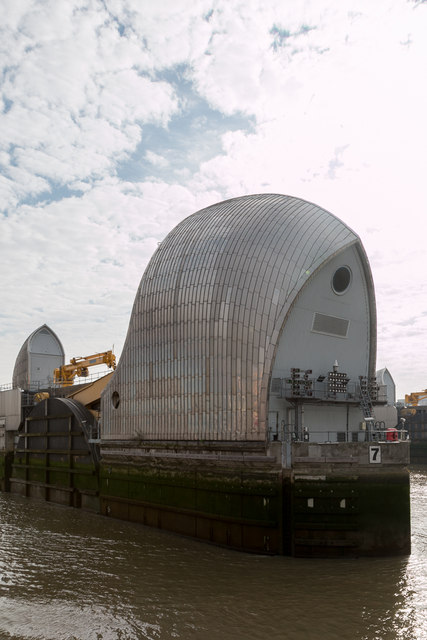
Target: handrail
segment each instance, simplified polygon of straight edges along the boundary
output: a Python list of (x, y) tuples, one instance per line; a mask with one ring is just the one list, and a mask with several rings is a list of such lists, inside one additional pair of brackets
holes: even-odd
[[(21, 391), (35, 393), (39, 391), (46, 391), (50, 389), (60, 389), (64, 386), (58, 383), (54, 383), (52, 379), (30, 383), (26, 389), (19, 387), (14, 387), (12, 383), (0, 385), (0, 391), (12, 390), (14, 388), (19, 388)], [(104, 371), (94, 372), (85, 377), (76, 377), (72, 386), (76, 386), (91, 383), (107, 375), (112, 372), (103, 370)], [(68, 387), (69, 390), (71, 387)]]
[(338, 443), (377, 442), (399, 442), (410, 440), (408, 430), (395, 427), (387, 428), (377, 428), (373, 426), (366, 429), (350, 430), (313, 429), (304, 428), (297, 431), (290, 425), (286, 425), (279, 429), (269, 429), (268, 436), (268, 441), (293, 442), (330, 443)]
[[(313, 402), (320, 401), (328, 403), (352, 403), (359, 404), (364, 396), (363, 390), (359, 381), (351, 380), (346, 386), (345, 391), (331, 391), (328, 387), (326, 379), (319, 382), (315, 379), (308, 379), (309, 385), (304, 386), (304, 380), (298, 381), (302, 383), (296, 386), (292, 384), (288, 378), (274, 378), (272, 383), (271, 394), (276, 397), (286, 399), (293, 402)], [(375, 396), (370, 399), (375, 404), (385, 404), (387, 400), (386, 385), (378, 385)]]

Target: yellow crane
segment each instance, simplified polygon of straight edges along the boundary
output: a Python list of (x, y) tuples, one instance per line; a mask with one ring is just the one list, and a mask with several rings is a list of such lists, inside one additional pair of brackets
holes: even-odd
[(71, 359), (69, 364), (64, 365), (54, 370), (54, 383), (59, 384), (64, 387), (73, 385), (73, 381), (75, 377), (87, 377), (89, 374), (89, 367), (102, 364), (106, 364), (109, 368), (116, 369), (116, 357), (110, 349), (109, 351), (99, 353), (83, 357), (76, 357)]
[(405, 395), (405, 405), (414, 406), (418, 406), (420, 400), (426, 399), (427, 397), (427, 389), (424, 390), (420, 392), (415, 392), (408, 395)]

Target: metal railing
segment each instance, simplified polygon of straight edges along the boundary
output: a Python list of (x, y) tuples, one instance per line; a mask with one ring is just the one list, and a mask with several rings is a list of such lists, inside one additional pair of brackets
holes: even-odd
[[(310, 379), (305, 382), (304, 379), (297, 381), (297, 384), (292, 384), (288, 378), (275, 378), (272, 382), (271, 392), (274, 396), (296, 402), (300, 401), (309, 402), (346, 403), (351, 403), (360, 404), (363, 399), (366, 398), (366, 394), (361, 386), (359, 381), (350, 381), (346, 386), (345, 390), (337, 391), (332, 391), (326, 378), (320, 382), (315, 379)], [(375, 392), (370, 397), (370, 401), (374, 403), (385, 404), (387, 400), (387, 390), (385, 385), (377, 385)]]
[(292, 425), (286, 425), (278, 429), (269, 429), (268, 436), (268, 441), (293, 442), (330, 443), (386, 442), (400, 442), (409, 440), (409, 433), (407, 429), (395, 428), (387, 428), (382, 424), (369, 426), (365, 429), (352, 430), (314, 429), (303, 428), (299, 430), (295, 430)]
[[(52, 379), (47, 379), (47, 380), (30, 383), (26, 389), (19, 388), (24, 391), (27, 392), (35, 393), (39, 391), (46, 391), (50, 389), (55, 389), (68, 388), (58, 383), (54, 383)], [(92, 373), (85, 377), (76, 377), (73, 382), (73, 384), (68, 387), (88, 384), (97, 380), (111, 373), (110, 369), (109, 371), (101, 371)], [(0, 391), (7, 391), (13, 388), (12, 382), (8, 384), (0, 385)]]

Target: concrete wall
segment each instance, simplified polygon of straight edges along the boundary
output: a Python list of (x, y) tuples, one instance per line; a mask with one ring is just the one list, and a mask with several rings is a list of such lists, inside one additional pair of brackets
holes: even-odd
[(102, 514), (166, 529), (218, 544), (246, 551), (318, 557), (396, 554), (408, 554), (410, 549), (409, 475), (404, 465), (408, 459), (408, 443), (381, 443), (374, 445), (377, 456), (380, 446), (381, 462), (371, 462), (372, 452), (369, 443), (318, 444), (298, 443), (291, 445), (292, 466), (284, 470), (282, 462), (286, 454), (286, 443), (272, 443), (266, 455), (261, 447), (254, 444), (218, 445), (211, 443), (142, 443), (118, 442), (103, 444), (100, 474), (100, 501)]
[(409, 442), (380, 442), (376, 443), (321, 444), (297, 443), (292, 445), (292, 471), (293, 499), (291, 511), (292, 533), (292, 554), (298, 556), (371, 555), (405, 555), (411, 552), (409, 473), (407, 467), (409, 460)]
[[(224, 546), (251, 552), (309, 557), (407, 554), (410, 550), (410, 526), (409, 475), (406, 468), (409, 443), (349, 443), (327, 444), (274, 442), (266, 453), (264, 447), (256, 443), (193, 443), (117, 442), (103, 444), (99, 471), (90, 462), (76, 465), (71, 451), (69, 460), (50, 459), (45, 464), (19, 450), (12, 461), (6, 453), (0, 454), (0, 488), (5, 491), (10, 477), (10, 490), (21, 495), (88, 509), (99, 509), (103, 515), (165, 529)], [(292, 465), (286, 469), (282, 462), (289, 445)]]
[[(307, 467), (307, 472), (312, 473), (314, 464), (320, 467), (325, 471), (329, 469), (328, 465), (340, 465), (341, 471), (345, 469), (350, 470), (356, 468), (361, 473), (368, 469), (380, 474), (382, 470), (389, 465), (402, 467), (408, 465), (410, 461), (409, 452), (410, 446), (409, 442), (402, 442), (324, 443), (308, 443), (304, 442), (292, 444), (292, 467), (303, 473)], [(380, 449), (375, 457), (373, 450)]]

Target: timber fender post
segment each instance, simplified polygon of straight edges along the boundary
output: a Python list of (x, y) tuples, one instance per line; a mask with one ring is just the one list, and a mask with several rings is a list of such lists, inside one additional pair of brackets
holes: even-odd
[(10, 492), (10, 480), (12, 473), (12, 467), (14, 455), (13, 451), (7, 451), (0, 454), (0, 490), (3, 492)]

